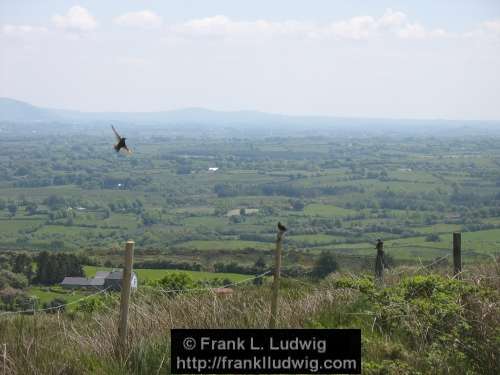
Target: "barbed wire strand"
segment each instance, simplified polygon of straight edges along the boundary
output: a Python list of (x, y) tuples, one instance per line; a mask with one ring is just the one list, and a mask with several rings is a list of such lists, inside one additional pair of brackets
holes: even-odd
[[(161, 288), (152, 288), (158, 290), (164, 293), (184, 293), (194, 291), (213, 291), (219, 288), (226, 288), (242, 284), (246, 282), (260, 278), (272, 273), (273, 271), (270, 270), (255, 276), (218, 287), (208, 287), (184, 289), (172, 289), (168, 290)], [(0, 316), (13, 315), (17, 314), (41, 312), (53, 310), (57, 309), (78, 303), (82, 301), (103, 293), (110, 289), (112, 287), (109, 287), (94, 293), (83, 297), (74, 301), (68, 303), (41, 309), (30, 309), (18, 311), (9, 311), (0, 313)], [(431, 263), (426, 265), (423, 265), (415, 270), (409, 272), (415, 273), (428, 268), (437, 263), (451, 256), (451, 253), (437, 259)], [(332, 291), (332, 286), (326, 286), (321, 288), (313, 288), (312, 291), (317, 292)], [(345, 313), (345, 312), (341, 315), (374, 315), (373, 312)], [(299, 283), (312, 288), (314, 284), (303, 281), (297, 278), (295, 280)], [(409, 271), (408, 270), (404, 270), (397, 273), (393, 273), (392, 275), (396, 276)], [(480, 278), (489, 278), (493, 279), (500, 278), (500, 276), (489, 276)], [(284, 273), (286, 277), (286, 271)]]
[[(423, 265), (418, 268), (414, 270), (403, 270), (399, 272), (395, 273), (391, 273), (391, 276), (395, 276), (400, 275), (404, 273), (410, 272), (415, 273), (428, 268), (444, 259), (448, 258), (452, 254), (448, 254), (444, 256), (437, 259), (431, 263), (426, 265)], [(315, 285), (314, 284), (307, 282), (304, 281), (297, 278), (298, 279), (294, 279), (299, 283), (309, 287), (313, 287)], [(313, 291), (321, 291), (330, 290), (333, 288), (329, 287), (325, 287), (323, 288), (313, 288)], [(352, 277), (355, 275), (351, 274), (350, 276)], [(286, 277), (286, 271), (285, 273), (284, 271), (285, 275)], [(292, 275), (288, 275), (289, 277)]]
[(32, 313), (48, 311), (57, 309), (78, 303), (82, 301), (103, 293), (110, 289), (112, 287), (111, 286), (97, 292), (83, 297), (73, 301), (55, 306), (39, 309), (32, 309), (16, 311), (8, 311), (0, 313), (0, 316), (19, 314), (28, 313)]
[(217, 287), (213, 286), (209, 287), (205, 287), (185, 289), (171, 289), (167, 290), (160, 287), (152, 287), (152, 289), (162, 291), (160, 292), (167, 293), (180, 293), (185, 292), (183, 293), (194, 291), (212, 291), (216, 289), (222, 288), (226, 288), (244, 283), (255, 279), (260, 278), (273, 272), (270, 270), (261, 274), (242, 280), (232, 283)]
[(451, 256), (451, 254), (448, 254), (444, 256), (436, 259), (436, 260), (429, 264), (425, 265), (423, 265), (415, 270), (407, 271), (409, 270), (403, 270), (396, 273), (391, 273), (391, 275), (396, 276), (400, 275), (406, 272), (411, 272), (415, 273), (428, 268), (435, 264), (440, 262), (445, 259)]

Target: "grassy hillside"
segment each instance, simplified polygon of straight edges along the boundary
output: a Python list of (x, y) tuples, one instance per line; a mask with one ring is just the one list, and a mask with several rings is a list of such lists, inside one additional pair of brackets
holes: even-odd
[[(278, 327), (305, 328), (362, 328), (363, 337), (363, 374), (494, 374), (500, 364), (498, 349), (500, 342), (500, 312), (498, 303), (500, 286), (500, 268), (497, 264), (466, 269), (462, 280), (450, 278), (443, 271), (435, 270), (431, 272), (415, 268), (398, 269), (386, 275), (386, 287), (378, 290), (369, 276), (333, 274), (319, 284), (285, 278), (282, 284), (278, 321)], [(120, 374), (146, 374), (168, 372), (170, 356), (169, 329), (182, 327), (199, 328), (262, 328), (268, 325), (270, 289), (267, 283), (260, 287), (239, 286), (232, 297), (218, 297), (212, 294), (200, 292), (167, 296), (144, 290), (134, 294), (130, 311), (130, 345), (124, 360), (116, 356), (115, 342), (118, 314), (118, 301), (107, 297), (67, 314), (37, 314), (36, 318), (32, 316), (14, 316), (0, 317), (0, 341), (7, 344), (6, 374), (60, 374), (63, 368), (65, 373)], [(27, 336), (21, 332), (37, 332)]]

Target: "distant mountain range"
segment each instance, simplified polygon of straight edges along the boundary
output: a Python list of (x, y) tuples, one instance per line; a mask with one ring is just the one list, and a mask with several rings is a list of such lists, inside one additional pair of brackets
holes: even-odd
[(273, 126), (312, 127), (320, 128), (335, 126), (350, 128), (354, 126), (358, 128), (380, 126), (392, 128), (406, 125), (430, 128), (438, 124), (442, 126), (467, 127), (471, 125), (500, 126), (500, 121), (465, 121), (433, 120), (384, 119), (350, 118), (319, 116), (294, 116), (253, 111), (216, 111), (200, 108), (189, 108), (176, 110), (153, 112), (82, 112), (78, 111), (43, 108), (34, 106), (28, 103), (8, 98), (0, 98), (0, 122), (45, 123), (49, 122), (81, 124), (120, 123), (128, 124), (203, 125), (220, 125), (224, 126), (231, 125)]
[(95, 122), (147, 123), (181, 124), (179, 123), (234, 125), (234, 124), (297, 123), (318, 122), (331, 123), (333, 118), (309, 116), (291, 116), (253, 111), (215, 111), (202, 108), (188, 108), (168, 111), (150, 112), (88, 112), (43, 108), (34, 106), (28, 103), (8, 98), (0, 98), (0, 121), (23, 122), (74, 122), (78, 123)]

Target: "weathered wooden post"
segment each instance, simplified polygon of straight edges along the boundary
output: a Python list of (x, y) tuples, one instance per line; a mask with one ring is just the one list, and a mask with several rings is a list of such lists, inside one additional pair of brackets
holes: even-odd
[(461, 253), (461, 233), (459, 232), (454, 232), (453, 235), (453, 254), (454, 272), (454, 276), (456, 277), (460, 277), (460, 274), (462, 270)]
[(134, 245), (135, 245), (134, 241), (129, 240), (126, 244), (125, 251), (125, 260), (122, 279), (120, 307), (120, 318), (118, 330), (119, 338), (118, 344), (120, 353), (123, 353), (127, 346), (127, 332), (128, 318), (131, 283), (132, 268), (133, 262)]
[(378, 286), (383, 286), (384, 282), (384, 267), (385, 263), (383, 246), (383, 242), (380, 238), (379, 240), (378, 238), (376, 246), (377, 253), (375, 263), (375, 276), (376, 282)]
[(280, 282), (281, 261), (282, 245), (282, 241), (285, 233), (287, 229), (279, 221), (278, 226), (278, 230), (276, 244), (275, 255), (275, 259), (274, 276), (272, 288), (271, 313), (269, 328), (273, 330), (276, 326), (276, 322), (278, 307), (278, 297)]
[(5, 342), (3, 345), (3, 374), (6, 375), (7, 373), (7, 363), (6, 365), (7, 359), (7, 345)]

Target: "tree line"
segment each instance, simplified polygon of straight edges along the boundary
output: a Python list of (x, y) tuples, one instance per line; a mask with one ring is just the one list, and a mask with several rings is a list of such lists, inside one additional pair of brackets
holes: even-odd
[(41, 251), (36, 258), (36, 264), (37, 264), (34, 282), (45, 285), (50, 285), (62, 282), (65, 276), (78, 277), (84, 277), (83, 264), (83, 259), (76, 254), (66, 253), (59, 253), (53, 254), (46, 251)]

